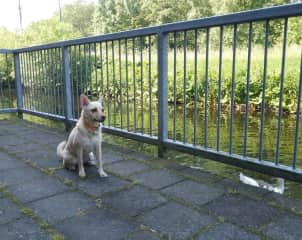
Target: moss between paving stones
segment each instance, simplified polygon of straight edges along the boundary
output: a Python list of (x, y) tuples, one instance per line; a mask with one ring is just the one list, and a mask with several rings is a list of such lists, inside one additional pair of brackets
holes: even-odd
[(45, 231), (48, 233), (52, 240), (64, 240), (64, 236), (63, 236), (57, 232), (56, 231), (51, 225), (44, 221), (34, 214), (33, 210), (29, 208), (24, 205), (19, 201), (18, 201), (16, 197), (9, 192), (6, 188), (6, 187), (1, 186), (0, 191), (1, 192), (2, 192), (4, 196), (10, 199), (20, 210), (23, 215), (28, 217), (30, 218), (36, 223)]

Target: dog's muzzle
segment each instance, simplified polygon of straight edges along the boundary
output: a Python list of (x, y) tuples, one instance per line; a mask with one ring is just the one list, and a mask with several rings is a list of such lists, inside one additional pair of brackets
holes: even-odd
[(95, 119), (95, 121), (102, 123), (105, 121), (106, 117), (105, 116), (101, 116), (99, 119)]

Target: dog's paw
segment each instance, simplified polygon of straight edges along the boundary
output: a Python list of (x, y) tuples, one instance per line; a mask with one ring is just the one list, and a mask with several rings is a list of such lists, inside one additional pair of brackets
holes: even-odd
[(101, 169), (97, 172), (99, 172), (100, 177), (108, 177), (108, 174), (102, 169)]
[(86, 174), (84, 170), (80, 171), (79, 170), (79, 175), (81, 178), (85, 178), (86, 176)]

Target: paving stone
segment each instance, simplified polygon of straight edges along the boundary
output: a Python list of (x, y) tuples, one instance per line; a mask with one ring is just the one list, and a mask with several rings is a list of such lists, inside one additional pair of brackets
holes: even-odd
[(249, 228), (258, 228), (269, 222), (273, 219), (277, 217), (280, 213), (278, 210), (266, 204), (261, 201), (253, 200), (243, 197), (235, 195), (226, 195), (219, 198), (208, 204), (207, 208), (209, 212), (216, 214), (225, 218), (229, 221), (237, 225)]
[(135, 216), (142, 213), (142, 212), (155, 207), (166, 202), (167, 200), (159, 194), (155, 192), (146, 189), (140, 186), (134, 186), (133, 188), (125, 190), (103, 197), (104, 202), (111, 206), (115, 209), (124, 213), (131, 216)]
[(283, 239), (290, 240), (294, 240), (301, 239), (302, 237), (302, 227), (301, 229), (302, 223), (302, 217), (300, 217), (292, 215), (287, 215), (280, 217), (277, 221), (269, 224), (263, 231), (263, 233), (269, 236), (274, 239), (283, 240)]
[(176, 203), (171, 202), (150, 211), (146, 213), (138, 219), (143, 223), (143, 224), (165, 235), (169, 239), (186, 239), (190, 237), (195, 233), (201, 229), (209, 225), (214, 223), (214, 219), (208, 215), (200, 213), (191, 209)]
[(228, 240), (236, 239), (245, 240), (260, 240), (260, 237), (254, 234), (246, 232), (246, 231), (234, 225), (226, 223), (225, 223), (218, 225), (208, 231), (207, 232), (200, 235), (195, 239), (198, 240), (207, 240), (212, 239), (223, 240), (221, 239)]
[(9, 169), (14, 168), (26, 167), (27, 165), (21, 161), (16, 160), (12, 158), (8, 155), (4, 153), (0, 152), (0, 171)]
[(63, 169), (59, 169), (54, 172), (54, 175), (58, 176), (60, 179), (64, 180), (68, 180), (74, 182), (78, 181), (80, 177), (79, 178), (78, 171), (74, 171), (68, 170), (64, 168)]
[(20, 217), (21, 216), (21, 212), (20, 211), (17, 207), (13, 202), (6, 198), (2, 198), (1, 200), (0, 198), (0, 224), (6, 223), (12, 220)]
[(184, 175), (202, 182), (205, 183), (213, 183), (221, 180), (222, 179), (215, 175), (204, 171), (200, 169), (189, 168), (185, 168), (180, 171), (179, 172)]
[(80, 211), (84, 211), (95, 206), (94, 202), (81, 194), (76, 192), (67, 192), (62, 194), (57, 195), (30, 203), (28, 206), (33, 209), (35, 214), (41, 218), (51, 223), (76, 215)]
[(102, 178), (98, 176), (94, 178), (82, 179), (78, 180), (75, 186), (85, 192), (91, 195), (95, 196), (99, 196), (105, 193), (112, 192), (119, 190), (123, 188), (128, 184), (130, 183), (126, 181), (114, 176), (109, 176), (105, 178)]
[(129, 177), (133, 180), (137, 181), (141, 184), (149, 187), (155, 189), (159, 189), (174, 184), (183, 180), (183, 178), (165, 170), (161, 170), (156, 169), (145, 172), (136, 174)]
[(118, 216), (114, 214), (110, 211), (105, 209), (97, 209), (92, 212), (92, 211), (83, 216), (77, 216), (66, 220), (57, 225), (56, 229), (68, 239), (79, 240), (93, 240), (97, 239), (112, 240), (116, 240), (121, 239), (125, 237), (132, 232), (136, 230), (136, 226), (122, 219)]
[[(3, 148), (9, 153), (11, 153), (19, 157), (22, 157), (24, 152), (26, 152), (39, 150), (43, 147), (40, 144), (31, 142), (27, 142), (27, 143), (12, 145), (3, 146), (2, 148)], [(1, 142), (0, 144), (1, 146)]]
[(137, 232), (128, 237), (127, 240), (158, 240), (161, 238), (159, 238), (153, 234), (149, 232), (145, 231), (139, 231), (141, 232)]
[(171, 195), (172, 197), (180, 199), (187, 202), (190, 202), (191, 204), (202, 205), (219, 197), (224, 193), (223, 190), (214, 187), (199, 183), (187, 180), (174, 185), (169, 187), (162, 190), (165, 194)]
[(108, 164), (124, 160), (125, 158), (122, 156), (121, 155), (110, 152), (108, 153), (104, 153), (103, 156), (103, 164)]
[[(264, 189), (252, 186), (239, 182), (233, 181), (235, 180), (224, 179), (217, 184), (222, 185), (223, 185), (226, 190), (229, 191), (234, 192), (238, 192), (242, 194), (246, 195), (250, 197), (262, 198), (264, 195), (268, 193), (268, 191)], [(239, 180), (239, 175), (238, 178)]]
[(38, 166), (42, 168), (54, 168), (59, 167), (63, 164), (62, 163), (56, 154), (56, 150), (50, 151), (48, 151), (41, 149), (40, 150), (34, 151), (25, 152), (18, 155), (24, 160), (29, 160), (34, 163)]
[(49, 177), (45, 177), (45, 178), (38, 179), (31, 182), (23, 183), (25, 184), (14, 185), (10, 187), (10, 192), (20, 201), (24, 203), (36, 200), (57, 194), (68, 190), (68, 188), (58, 180), (54, 178)]
[(296, 212), (302, 213), (302, 201), (297, 199), (295, 199), (276, 193), (271, 193), (269, 194), (264, 196), (264, 199), (267, 203), (275, 205), (286, 209), (290, 209)]
[(9, 135), (11, 136), (0, 136), (0, 145), (1, 147), (8, 146), (16, 146), (27, 143), (28, 141), (27, 139), (13, 135)]
[(21, 218), (12, 223), (7, 224), (3, 225), (0, 225), (0, 231), (1, 239), (10, 240), (49, 240), (52, 238), (44, 231), (34, 222), (31, 219), (27, 218)]
[(30, 141), (36, 142), (40, 144), (57, 143), (57, 144), (64, 140), (66, 140), (61, 136), (56, 134), (45, 132), (40, 131), (36, 131), (31, 133), (26, 134), (25, 138), (29, 140)]
[(130, 160), (127, 160), (123, 161), (111, 164), (107, 166), (106, 167), (107, 170), (119, 175), (124, 176), (128, 176), (136, 172), (137, 172), (148, 169), (148, 166), (145, 164), (138, 162)]
[(9, 169), (5, 171), (0, 171), (0, 183), (4, 184), (5, 185), (10, 185), (22, 183), (35, 179), (40, 178), (44, 176), (39, 170), (34, 169), (30, 167), (24, 167), (26, 168)]

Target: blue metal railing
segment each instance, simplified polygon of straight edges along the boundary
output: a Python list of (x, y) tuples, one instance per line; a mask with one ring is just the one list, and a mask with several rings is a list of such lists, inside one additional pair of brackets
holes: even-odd
[[(167, 148), (174, 149), (203, 156), (210, 159), (255, 170), (273, 175), (301, 181), (302, 171), (298, 168), (297, 157), (299, 146), (299, 130), (302, 71), (300, 66), (298, 80), (296, 120), (293, 158), (291, 163), (280, 164), (280, 134), (282, 130), (282, 114), (288, 28), (288, 21), (302, 16), (302, 3), (282, 6), (236, 13), (228, 15), (175, 23), (123, 32), (66, 41), (12, 50), (1, 50), (0, 55), (5, 57), (7, 67), (12, 61), (14, 67), (17, 107), (11, 98), (12, 88), (6, 94), (9, 100), (3, 101), (3, 82), (11, 83), (8, 70), (5, 78), (0, 77), (0, 104), (0, 113), (17, 111), (21, 117), (22, 113), (33, 114), (42, 117), (65, 121), (67, 125), (76, 121), (80, 113), (78, 97), (81, 93), (85, 93), (95, 99), (102, 95), (106, 101), (108, 119), (103, 131), (148, 143), (158, 145), (160, 157)], [(282, 45), (282, 52), (280, 80), (280, 95), (278, 109), (278, 117), (275, 159), (266, 159), (263, 153), (265, 132), (268, 55), (271, 35), (270, 31), (276, 21), (283, 26), (281, 35)], [(263, 63), (259, 123), (258, 152), (251, 155), (248, 151), (249, 126), (250, 90), (252, 78), (252, 50), (257, 32), (257, 44), (263, 48)], [(246, 76), (245, 89), (244, 120), (241, 141), (235, 141), (234, 121), (236, 96), (236, 74), (238, 67), (238, 48), (247, 50), (245, 76)], [(225, 47), (231, 50), (230, 80), (224, 78), (225, 54)], [(211, 131), (213, 123), (209, 115), (213, 98), (217, 106), (215, 131)], [(214, 81), (210, 69), (217, 66), (218, 72), (217, 81)], [(228, 136), (222, 145), (222, 129), (227, 127)], [(217, 61), (212, 62), (215, 55), (212, 51), (212, 44), (218, 50)], [(223, 123), (223, 111), (228, 116), (229, 122)], [(222, 89), (228, 80), (227, 93)], [(226, 95), (228, 102), (221, 103)], [(228, 44), (224, 40), (229, 37)]]

